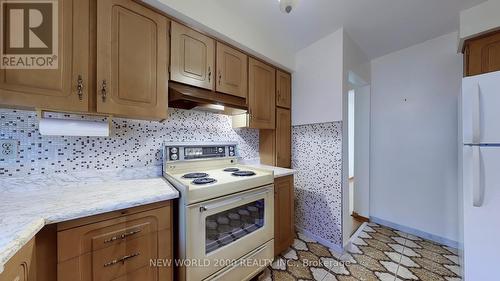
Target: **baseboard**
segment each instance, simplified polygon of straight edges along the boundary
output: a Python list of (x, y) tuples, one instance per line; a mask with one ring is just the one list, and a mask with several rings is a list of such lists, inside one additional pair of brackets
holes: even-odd
[(342, 255), (345, 251), (343, 247), (333, 243), (306, 230), (297, 226), (296, 225), (296, 230), (301, 233), (310, 238), (327, 247), (336, 252), (337, 254)]
[(454, 248), (458, 248), (459, 244), (458, 242), (453, 240), (432, 234), (416, 229), (391, 222), (386, 220), (371, 216), (370, 219), (373, 222), (382, 225), (411, 234), (443, 245)]
[(364, 217), (360, 215), (356, 212), (352, 212), (351, 216), (358, 220), (362, 222), (368, 222), (370, 221), (369, 218)]

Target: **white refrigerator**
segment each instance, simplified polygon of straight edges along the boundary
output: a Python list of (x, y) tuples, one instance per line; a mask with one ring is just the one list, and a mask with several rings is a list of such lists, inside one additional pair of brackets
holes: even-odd
[(487, 74), (463, 78), (461, 106), (463, 156), (461, 157), (462, 171), (462, 181), (463, 193), (461, 197), (463, 201), (461, 205), (463, 214), (462, 236), (463, 248), (463, 270), (465, 281), (500, 281), (500, 71)]

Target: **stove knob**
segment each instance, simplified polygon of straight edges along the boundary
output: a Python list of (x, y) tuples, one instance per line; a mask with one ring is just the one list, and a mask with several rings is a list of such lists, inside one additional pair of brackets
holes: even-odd
[(171, 160), (177, 160), (178, 159), (178, 155), (176, 154), (171, 154), (170, 156)]
[(221, 147), (219, 147), (218, 150), (219, 153), (222, 153), (223, 152), (223, 148)]
[(230, 151), (234, 151), (234, 147), (232, 146), (230, 146), (229, 149)]
[(171, 153), (176, 154), (178, 150), (176, 149), (178, 148), (173, 147), (175, 148), (171, 148), (170, 151)]
[(230, 157), (231, 156), (234, 156), (234, 152), (230, 151), (232, 152), (229, 152)]

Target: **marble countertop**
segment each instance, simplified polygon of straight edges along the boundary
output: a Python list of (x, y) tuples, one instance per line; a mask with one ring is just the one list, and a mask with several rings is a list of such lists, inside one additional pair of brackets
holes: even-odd
[(240, 160), (240, 163), (247, 166), (252, 167), (254, 167), (260, 169), (272, 170), (274, 173), (274, 177), (277, 178), (292, 175), (296, 173), (296, 171), (292, 169), (290, 169), (278, 167), (268, 165), (260, 164), (260, 160), (258, 159), (252, 159), (250, 160)]
[(178, 198), (179, 194), (177, 190), (161, 177), (161, 172), (149, 169), (125, 169), (121, 171), (112, 171), (89, 174), (53, 174), (49, 176), (32, 176), (24, 178), (0, 179), (0, 274), (6, 262), (41, 230), (45, 225), (142, 205)]

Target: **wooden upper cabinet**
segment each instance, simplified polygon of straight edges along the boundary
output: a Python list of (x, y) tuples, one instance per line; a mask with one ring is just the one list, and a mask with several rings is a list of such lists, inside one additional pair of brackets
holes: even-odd
[(131, 0), (109, 0), (105, 1), (98, 1), (97, 15), (97, 112), (146, 119), (163, 119), (167, 118), (168, 98), (168, 28), (169, 22), (166, 17)]
[[(66, 0), (58, 2), (58, 33), (56, 34), (58, 41), (58, 69), (27, 70), (13, 69), (0, 69), (0, 104), (19, 107), (37, 108), (64, 111), (87, 111), (89, 107), (89, 95), (93, 93), (89, 84), (89, 25), (90, 21), (89, 0)], [(77, 88), (81, 85), (80, 90)]]
[(276, 76), (277, 76), (276, 93), (276, 105), (282, 107), (290, 109), (291, 107), (291, 75), (287, 73), (278, 70)]
[(215, 90), (215, 41), (212, 39), (185, 26), (172, 21), (171, 32), (171, 63), (170, 68), (171, 76), (171, 80), (211, 90)]
[(217, 49), (216, 64), (217, 74), (216, 91), (223, 93), (245, 98), (247, 97), (248, 59), (247, 55), (232, 48), (222, 43), (217, 42)]
[(464, 50), (465, 54), (464, 65), (464, 76), (472, 76), (500, 70), (500, 32), (496, 32), (491, 34), (479, 37), (479, 38), (466, 41)]
[(249, 73), (248, 77), (249, 81), (248, 99), (250, 127), (262, 129), (275, 129), (275, 81), (275, 69), (269, 65), (254, 59), (250, 57), (249, 62)]
[(276, 108), (276, 116), (277, 114), (276, 123), (276, 166), (280, 167), (289, 168), (291, 167), (291, 113), (289, 109)]

